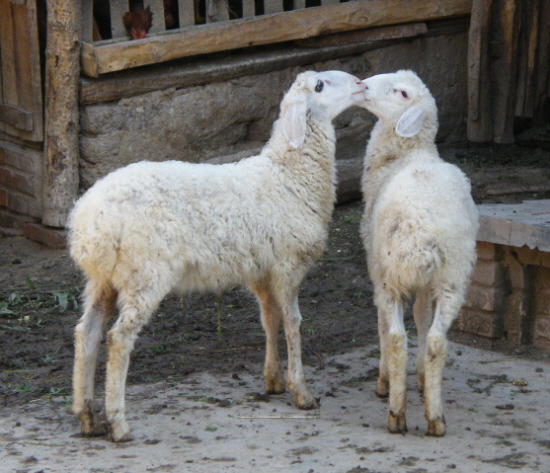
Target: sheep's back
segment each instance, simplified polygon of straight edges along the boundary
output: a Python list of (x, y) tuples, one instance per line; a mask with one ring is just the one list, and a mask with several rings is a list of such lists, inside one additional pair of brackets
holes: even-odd
[(443, 162), (426, 163), (413, 163), (400, 170), (381, 191), (374, 208), (373, 223), (376, 229), (372, 233), (369, 255), (374, 272), (387, 283), (394, 285), (399, 292), (408, 293), (437, 281), (465, 285), (475, 259), (475, 240), (478, 224), (477, 210), (471, 197), (469, 180), (457, 167)]

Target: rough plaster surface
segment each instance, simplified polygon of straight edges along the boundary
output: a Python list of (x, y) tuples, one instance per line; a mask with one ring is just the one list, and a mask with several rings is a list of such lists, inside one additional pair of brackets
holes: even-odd
[[(467, 33), (457, 35), (426, 37), (366, 52), (360, 55), (234, 79), (229, 81), (182, 89), (167, 89), (113, 102), (83, 107), (81, 111), (81, 187), (85, 189), (91, 186), (97, 179), (122, 166), (142, 160), (162, 161), (171, 159), (198, 162), (234, 155), (240, 157), (252, 154), (268, 140), (273, 122), (277, 117), (280, 100), (298, 73), (307, 69), (322, 70), (340, 69), (362, 78), (375, 74), (405, 68), (416, 70), (431, 89), (439, 105), (441, 127), (439, 141), (452, 142), (465, 137), (466, 71)], [(355, 129), (365, 141), (374, 118), (365, 110), (357, 108), (346, 112), (337, 119), (336, 126), (340, 131), (350, 128)]]

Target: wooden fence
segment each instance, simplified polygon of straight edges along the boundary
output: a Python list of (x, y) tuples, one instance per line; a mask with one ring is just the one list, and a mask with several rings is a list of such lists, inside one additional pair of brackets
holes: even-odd
[[(205, 19), (203, 24), (200, 14), (200, 3), (195, 4), (193, 0), (178, 0), (178, 29), (168, 30), (163, 22), (153, 20), (154, 29), (143, 39), (129, 42), (121, 18), (128, 9), (127, 0), (110, 0), (113, 40), (91, 42), (93, 21), (92, 0), (83, 0), (82, 57), (82, 70), (87, 76), (95, 77), (110, 72), (202, 54), (261, 45), (270, 44), (371, 27), (391, 25), (468, 15), (471, 10), (472, 0), (360, 0), (341, 3), (335, 0), (290, 0), (204, 0)], [(166, 0), (151, 0), (150, 6), (155, 18), (162, 18)], [(310, 5), (320, 5), (310, 9)]]

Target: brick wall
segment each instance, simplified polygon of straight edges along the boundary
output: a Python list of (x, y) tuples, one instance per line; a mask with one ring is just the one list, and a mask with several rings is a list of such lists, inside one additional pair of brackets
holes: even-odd
[(530, 344), (546, 349), (550, 349), (550, 253), (542, 252), (525, 247), (519, 248), (483, 242), (477, 242), (478, 260), (471, 279), (471, 284), (463, 309), (454, 324), (453, 329), (492, 339), (504, 338), (513, 345)]

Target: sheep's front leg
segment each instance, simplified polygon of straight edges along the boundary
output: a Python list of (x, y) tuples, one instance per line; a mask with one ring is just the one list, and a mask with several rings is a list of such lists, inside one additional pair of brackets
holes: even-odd
[(297, 407), (304, 410), (309, 410), (318, 407), (316, 400), (306, 385), (301, 356), (301, 337), (300, 333), (301, 317), (298, 305), (298, 288), (294, 288), (289, 296), (282, 305), (282, 314), (287, 344), (288, 356), (288, 368), (287, 385), (289, 390), (295, 394)]
[(100, 286), (93, 281), (88, 281), (85, 292), (84, 313), (75, 329), (75, 359), (73, 371), (73, 399), (72, 408), (75, 415), (80, 419), (81, 427), (81, 434), (85, 436), (94, 436), (106, 434), (106, 430), (96, 413), (94, 407), (94, 381), (99, 347), (107, 323), (114, 313), (117, 296), (117, 292)]
[(251, 290), (255, 293), (260, 305), (262, 324), (266, 334), (266, 354), (264, 368), (265, 388), (267, 394), (279, 394), (285, 392), (285, 383), (278, 352), (278, 337), (281, 319), (281, 309), (269, 288), (268, 283), (261, 285), (252, 285)]
[(442, 397), (442, 385), (443, 371), (447, 354), (447, 333), (460, 308), (461, 298), (454, 292), (449, 289), (444, 289), (437, 302), (434, 319), (427, 336), (427, 346), (425, 362), (425, 385), (424, 389), (425, 405), (425, 413), (428, 423), (427, 435), (440, 437), (446, 434), (446, 422), (443, 414)]
[(425, 372), (426, 343), (427, 331), (432, 322), (433, 316), (433, 305), (428, 292), (423, 291), (418, 293), (413, 308), (413, 315), (417, 329), (418, 341), (418, 348), (416, 362), (416, 371), (418, 379), (418, 388), (420, 392), (424, 392)]
[(404, 325), (403, 318), (404, 313), (403, 302), (399, 299), (394, 299), (389, 294), (384, 295), (383, 310), (384, 315), (388, 317), (388, 332), (384, 351), (388, 366), (390, 391), (389, 394), (389, 407), (388, 430), (392, 433), (405, 433), (407, 430), (406, 419), (406, 376), (407, 354), (407, 337)]
[(107, 339), (108, 358), (107, 363), (105, 404), (106, 416), (111, 440), (115, 442), (124, 442), (133, 440), (125, 415), (125, 387), (129, 363), (130, 354), (133, 348), (139, 332), (148, 319), (153, 310), (139, 310), (133, 307), (128, 302), (121, 310), (120, 317), (109, 332)]

